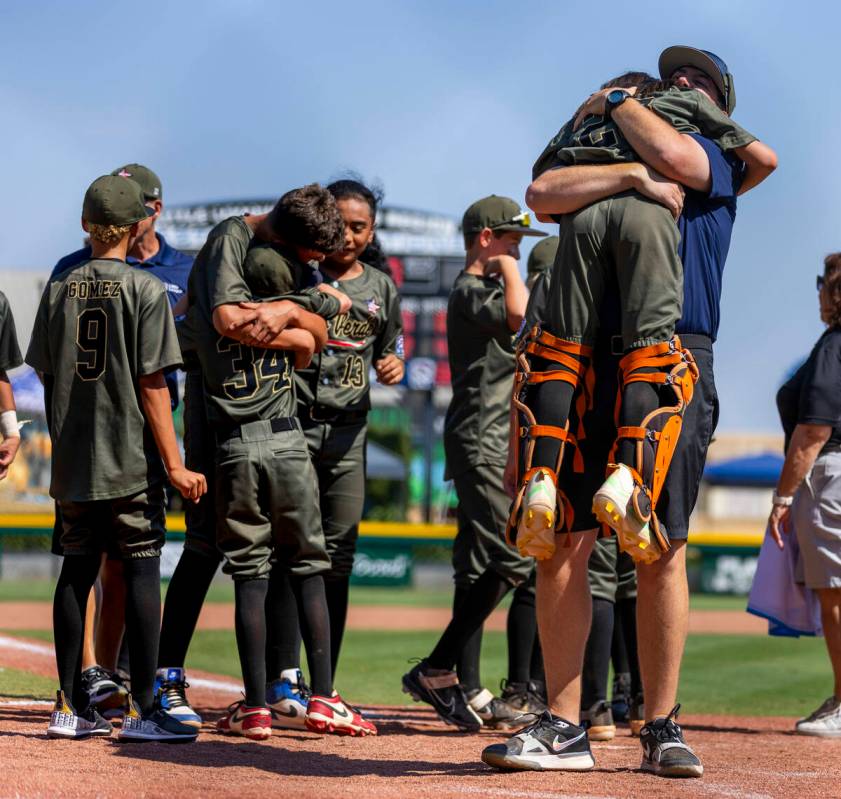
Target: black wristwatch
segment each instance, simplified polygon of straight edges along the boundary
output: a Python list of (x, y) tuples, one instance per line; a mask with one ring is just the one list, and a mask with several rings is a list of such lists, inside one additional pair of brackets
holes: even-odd
[(610, 119), (613, 110), (626, 101), (631, 95), (625, 89), (614, 89), (607, 94), (605, 100), (605, 111), (604, 115), (605, 119)]

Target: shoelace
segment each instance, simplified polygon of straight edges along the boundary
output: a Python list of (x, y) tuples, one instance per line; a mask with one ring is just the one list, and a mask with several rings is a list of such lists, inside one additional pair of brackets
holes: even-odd
[(675, 720), (679, 712), (681, 705), (679, 703), (675, 705), (661, 724), (655, 722), (646, 725), (646, 728), (658, 743), (668, 742), (676, 737), (682, 739), (682, 730)]
[(188, 706), (185, 693), (190, 684), (185, 681), (163, 681), (160, 686), (160, 691), (163, 697), (165, 697), (171, 707)]
[(312, 695), (312, 691), (310, 687), (303, 678), (303, 675), (299, 679), (297, 689), (299, 694), (302, 699), (309, 701)]

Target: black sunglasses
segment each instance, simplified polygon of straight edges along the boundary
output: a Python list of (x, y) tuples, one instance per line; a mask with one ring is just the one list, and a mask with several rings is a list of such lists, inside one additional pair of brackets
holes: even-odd
[(816, 287), (819, 292), (824, 286), (825, 284), (825, 277), (822, 275), (817, 275), (816, 280)]

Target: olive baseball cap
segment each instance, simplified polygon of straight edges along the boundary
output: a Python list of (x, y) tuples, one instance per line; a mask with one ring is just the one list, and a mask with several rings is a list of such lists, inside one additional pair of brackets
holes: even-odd
[(154, 214), (154, 210), (146, 206), (140, 185), (133, 180), (118, 176), (108, 175), (97, 178), (90, 186), (84, 197), (82, 217), (86, 222), (99, 225), (130, 226), (145, 219)]
[(541, 231), (531, 229), (531, 216), (529, 212), (523, 211), (515, 201), (509, 198), (495, 195), (491, 195), (475, 202), (465, 211), (462, 222), (462, 231), (466, 234), (476, 234), (487, 228), (497, 232), (515, 232), (527, 236), (545, 237), (547, 234)]
[(692, 66), (702, 71), (712, 79), (721, 95), (727, 114), (731, 115), (736, 105), (736, 99), (734, 79), (725, 62), (713, 52), (687, 46), (672, 46), (665, 49), (660, 55), (658, 63), (659, 72), (662, 79), (668, 79), (679, 68), (685, 66)]
[(553, 266), (559, 243), (559, 237), (555, 236), (550, 236), (545, 239), (534, 246), (529, 255), (527, 265), (527, 273), (530, 275), (536, 275), (543, 272), (549, 271)]
[(111, 175), (131, 178), (140, 185), (145, 200), (162, 200), (162, 185), (158, 176), (150, 169), (140, 164), (128, 164), (114, 170)]

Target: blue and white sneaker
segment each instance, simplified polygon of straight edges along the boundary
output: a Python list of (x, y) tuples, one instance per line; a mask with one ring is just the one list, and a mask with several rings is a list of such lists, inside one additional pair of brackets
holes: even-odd
[(198, 728), (180, 722), (170, 715), (158, 708), (154, 709), (148, 716), (144, 717), (129, 695), (128, 702), (128, 711), (124, 717), (121, 729), (117, 736), (118, 741), (129, 742), (140, 742), (155, 741), (169, 743), (186, 743), (195, 741), (198, 734)]
[(185, 670), (181, 668), (166, 668), (157, 670), (155, 685), (155, 696), (156, 708), (180, 723), (198, 729), (202, 724), (202, 718), (190, 705), (186, 697), (186, 689), (189, 685), (186, 680)]
[(267, 702), (271, 715), (271, 727), (277, 729), (306, 729), (306, 717), (309, 699), (311, 692), (304, 680), (301, 671), (297, 669), (283, 671), (280, 678), (273, 681), (267, 685)]

